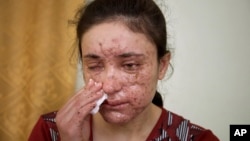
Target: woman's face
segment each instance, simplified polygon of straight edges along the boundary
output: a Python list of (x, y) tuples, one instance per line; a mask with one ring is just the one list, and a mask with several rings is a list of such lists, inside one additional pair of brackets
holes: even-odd
[(90, 79), (103, 84), (103, 90), (108, 96), (108, 100), (101, 105), (100, 112), (105, 120), (112, 123), (126, 123), (135, 117), (150, 105), (155, 93), (158, 79), (163, 79), (168, 63), (165, 66), (157, 61), (157, 51), (155, 46), (144, 34), (132, 32), (124, 24), (117, 22), (110, 22), (108, 23), (102, 23), (94, 26), (83, 35), (81, 43), (82, 49), (84, 78), (86, 83)]

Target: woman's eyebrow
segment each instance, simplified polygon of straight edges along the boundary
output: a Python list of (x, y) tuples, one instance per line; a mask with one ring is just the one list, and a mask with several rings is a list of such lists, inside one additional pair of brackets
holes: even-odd
[[(132, 57), (141, 58), (146, 56), (143, 54), (131, 52), (127, 52), (129, 53), (123, 53), (116, 56), (118, 58), (130, 58)], [(95, 54), (87, 54), (82, 57), (85, 59), (101, 59), (101, 56), (99, 56)]]
[(119, 58), (124, 58), (137, 57), (143, 57), (146, 55), (137, 53), (130, 52), (128, 53), (124, 53), (117, 56)]
[(90, 59), (100, 59), (101, 57), (95, 54), (87, 54), (83, 56), (83, 58)]

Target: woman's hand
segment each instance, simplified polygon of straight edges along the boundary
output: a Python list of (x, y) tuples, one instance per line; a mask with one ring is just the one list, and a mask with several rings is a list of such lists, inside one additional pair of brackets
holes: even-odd
[(95, 106), (96, 102), (103, 94), (101, 90), (102, 89), (102, 85), (101, 83), (97, 83), (90, 79), (87, 85), (74, 95), (58, 112), (56, 118), (56, 123), (59, 131), (60, 137), (62, 141), (87, 141), (89, 140), (90, 132), (90, 121), (89, 123), (90, 116), (90, 112)]

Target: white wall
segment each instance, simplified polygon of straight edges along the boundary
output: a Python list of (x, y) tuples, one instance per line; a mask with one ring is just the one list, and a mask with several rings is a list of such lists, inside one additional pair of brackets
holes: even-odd
[[(223, 141), (229, 141), (229, 124), (250, 124), (250, 106), (249, 102), (250, 96), (250, 10), (250, 0), (167, 0), (168, 7), (167, 11), (169, 32), (170, 36), (170, 44), (175, 50), (172, 61), (174, 68), (174, 73), (170, 78), (159, 83), (159, 88), (164, 95), (166, 108), (187, 118), (193, 122), (211, 130)], [(82, 84), (82, 77), (79, 72), (77, 90)], [(163, 2), (164, 0), (159, 0)]]
[(250, 0), (168, 0), (169, 12), (169, 20), (170, 36), (172, 39), (171, 45), (176, 49), (173, 57), (174, 73), (170, 79), (163, 82), (160, 86), (164, 91), (165, 95), (165, 104), (167, 108), (184, 116), (194, 122), (212, 130), (222, 141), (229, 141), (229, 124), (250, 124), (250, 36)]

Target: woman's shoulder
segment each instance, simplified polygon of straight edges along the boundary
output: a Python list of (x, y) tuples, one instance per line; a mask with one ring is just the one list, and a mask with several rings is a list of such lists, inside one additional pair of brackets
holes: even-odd
[(44, 121), (48, 122), (55, 123), (55, 119), (57, 112), (58, 111), (55, 111), (41, 115), (41, 117)]
[(162, 108), (162, 114), (160, 118), (159, 119), (155, 132), (159, 131), (156, 139), (158, 138), (162, 138), (174, 140), (192, 141), (196, 141), (200, 140), (205, 141), (217, 141), (219, 140), (211, 131), (193, 123), (189, 120), (177, 114)]
[(30, 141), (42, 141), (49, 140), (58, 141), (59, 137), (59, 133), (57, 128), (55, 119), (56, 115), (57, 112), (55, 111), (56, 112), (52, 112), (45, 114), (41, 115), (33, 129), (30, 135), (29, 140)]
[(43, 120), (43, 123), (46, 124), (46, 127), (49, 128), (50, 131), (57, 133), (58, 131), (56, 124), (56, 120), (55, 120), (57, 112), (58, 111), (54, 111), (54, 112), (47, 113), (42, 115), (41, 116), (39, 120)]
[(48, 128), (57, 129), (56, 124), (56, 120), (55, 120), (57, 112), (58, 111), (53, 111), (55, 112), (52, 112), (41, 115), (39, 119), (38, 118), (38, 122), (42, 122), (40, 123), (45, 124), (44, 126)]

